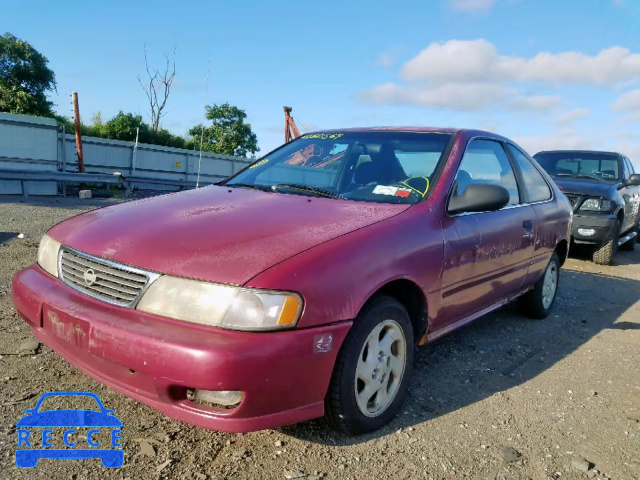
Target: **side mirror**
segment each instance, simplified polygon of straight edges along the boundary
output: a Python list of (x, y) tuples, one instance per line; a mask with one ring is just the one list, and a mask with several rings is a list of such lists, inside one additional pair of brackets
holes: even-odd
[(486, 183), (475, 183), (467, 186), (463, 194), (461, 195), (452, 196), (449, 201), (448, 208), (448, 213), (480, 212), (491, 211), (496, 211), (507, 205), (510, 199), (510, 194), (505, 188), (497, 185)]
[(634, 186), (640, 186), (640, 174), (631, 174), (627, 182), (626, 181), (627, 185)]
[(640, 186), (640, 174), (631, 174), (629, 178), (625, 181), (622, 182), (618, 185), (617, 190), (621, 190), (623, 188), (630, 186)]

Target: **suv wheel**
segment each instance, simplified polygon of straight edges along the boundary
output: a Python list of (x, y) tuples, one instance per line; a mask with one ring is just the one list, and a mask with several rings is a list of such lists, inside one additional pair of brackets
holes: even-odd
[(328, 423), (334, 430), (351, 435), (366, 433), (379, 429), (393, 419), (400, 408), (406, 392), (413, 364), (414, 344), (413, 329), (408, 313), (401, 303), (391, 297), (379, 296), (365, 306), (356, 319), (339, 353), (325, 401), (325, 416)]
[(610, 265), (612, 262), (618, 247), (618, 242), (621, 225), (619, 220), (617, 220), (610, 238), (606, 241), (604, 245), (595, 250), (592, 258), (594, 263), (601, 265)]
[(523, 314), (534, 319), (543, 319), (548, 316), (555, 302), (559, 279), (560, 262), (557, 253), (554, 252), (546, 269), (543, 275), (535, 284), (533, 288), (519, 298), (519, 305)]

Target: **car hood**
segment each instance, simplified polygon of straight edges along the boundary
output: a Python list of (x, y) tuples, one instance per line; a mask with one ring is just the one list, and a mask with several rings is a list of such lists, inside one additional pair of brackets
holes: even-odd
[(584, 179), (577, 179), (562, 177), (553, 176), (553, 181), (562, 189), (563, 193), (584, 195), (610, 197), (610, 193), (615, 184), (615, 183), (596, 180)]
[(75, 409), (51, 410), (23, 416), (15, 425), (19, 427), (121, 427), (123, 424), (117, 417), (96, 411)]
[(209, 281), (241, 285), (268, 268), (301, 252), (342, 235), (393, 216), (407, 209), (410, 205), (371, 203), (266, 192), (239, 188), (211, 186), (204, 188), (144, 199), (98, 209), (72, 218), (52, 228), (48, 234), (63, 244), (96, 256), (157, 272)]

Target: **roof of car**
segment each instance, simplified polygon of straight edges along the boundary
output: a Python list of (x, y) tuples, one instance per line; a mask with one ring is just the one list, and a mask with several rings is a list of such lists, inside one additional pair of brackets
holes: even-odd
[(306, 132), (300, 136), (316, 134), (348, 133), (355, 132), (394, 132), (417, 133), (443, 133), (450, 134), (465, 133), (470, 137), (487, 137), (512, 142), (512, 141), (496, 133), (480, 130), (467, 128), (445, 127), (395, 126), (379, 126), (375, 127), (360, 127), (344, 128)]
[(318, 131), (313, 133), (343, 132), (373, 132), (380, 131), (403, 132), (427, 132), (450, 133), (456, 133), (463, 130), (459, 128), (443, 127), (424, 127), (408, 126), (404, 127), (394, 126), (378, 126), (376, 127), (360, 127), (344, 128)]
[(544, 150), (535, 154), (544, 153), (585, 153), (606, 154), (623, 156), (620, 152), (602, 151), (596, 150), (574, 149), (560, 149), (558, 150)]

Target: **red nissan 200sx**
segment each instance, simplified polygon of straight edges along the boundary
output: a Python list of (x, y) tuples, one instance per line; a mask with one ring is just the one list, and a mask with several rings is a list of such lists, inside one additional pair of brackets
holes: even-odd
[(334, 429), (352, 434), (376, 430), (397, 414), (409, 382), (416, 345), (428, 343), (519, 296), (524, 313), (534, 318), (545, 318), (554, 304), (560, 268), (567, 255), (571, 220), (571, 206), (544, 171), (523, 150), (506, 138), (482, 131), (420, 128), (377, 128), (311, 133), (283, 146), (219, 185), (110, 206), (79, 215), (51, 228), (41, 241), (37, 264), (18, 273), (13, 280), (13, 301), (36, 337), (93, 378), (176, 419), (221, 431), (244, 432), (294, 423), (324, 415)]

